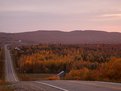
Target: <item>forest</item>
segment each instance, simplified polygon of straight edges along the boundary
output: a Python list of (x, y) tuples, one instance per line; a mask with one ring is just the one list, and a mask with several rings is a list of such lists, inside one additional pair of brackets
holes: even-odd
[(72, 79), (75, 80), (95, 80), (108, 81), (121, 82), (121, 44), (90, 44), (74, 45), (54, 44), (38, 44), (40, 45), (23, 46), (11, 47), (11, 52), (13, 56), (14, 61), (16, 68), (16, 70), (20, 73), (52, 73), (57, 74), (61, 71), (64, 71), (65, 73), (63, 79), (68, 80)]

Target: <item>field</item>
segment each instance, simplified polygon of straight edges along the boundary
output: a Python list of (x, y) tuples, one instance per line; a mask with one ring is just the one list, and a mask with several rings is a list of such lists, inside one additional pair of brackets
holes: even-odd
[[(121, 82), (121, 71), (120, 73), (121, 67), (121, 44), (91, 44), (75, 45), (71, 45), (53, 44), (38, 44), (40, 45), (24, 46), (19, 46), (16, 48), (12, 48), (12, 53), (14, 61), (16, 67), (16, 71), (18, 72), (20, 79), (23, 79), (28, 78), (28, 80), (38, 80), (44, 79), (42, 77), (42, 75), (49, 74), (51, 75), (47, 75), (47, 78), (54, 78), (54, 77), (58, 79), (56, 76), (59, 72), (64, 71), (65, 73), (61, 79), (70, 80), (97, 80), (104, 81)], [(55, 74), (55, 77), (54, 75), (52, 76), (51, 74)], [(36, 75), (31, 75), (34, 74)], [(37, 79), (36, 78), (37, 75)]]
[(51, 80), (50, 76), (51, 77), (54, 77), (56, 75), (54, 74), (35, 74), (31, 73), (27, 74), (29, 73), (23, 73), (25, 74), (20, 74), (18, 75), (20, 79), (20, 80), (25, 81), (33, 81), (46, 80)]

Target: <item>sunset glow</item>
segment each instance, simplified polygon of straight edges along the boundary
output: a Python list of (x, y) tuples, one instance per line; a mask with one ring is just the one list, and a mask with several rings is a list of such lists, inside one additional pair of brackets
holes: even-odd
[(121, 0), (59, 0), (61, 1), (57, 0), (0, 0), (0, 32), (22, 32), (27, 31), (46, 30), (59, 30), (63, 31), (82, 30), (99, 30), (111, 32), (121, 32)]

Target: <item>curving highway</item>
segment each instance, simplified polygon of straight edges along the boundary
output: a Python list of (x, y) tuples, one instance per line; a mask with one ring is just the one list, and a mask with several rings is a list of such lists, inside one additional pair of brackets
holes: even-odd
[(17, 82), (18, 80), (17, 75), (16, 77), (15, 71), (13, 67), (13, 63), (11, 57), (10, 52), (7, 47), (9, 45), (5, 45), (4, 47), (5, 51), (5, 69), (6, 77), (5, 77), (7, 82)]

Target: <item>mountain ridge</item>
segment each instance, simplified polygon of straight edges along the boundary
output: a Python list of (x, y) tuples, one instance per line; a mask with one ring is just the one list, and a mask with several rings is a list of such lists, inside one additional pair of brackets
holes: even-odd
[(119, 32), (109, 32), (103, 31), (89, 30), (81, 31), (83, 30), (78, 30), (67, 32), (56, 30), (50, 30), (52, 31), (48, 30), (47, 31), (43, 30), (38, 30), (36, 31), (27, 32), (15, 33), (0, 33), (0, 43), (6, 42), (9, 41), (15, 41), (22, 40), (23, 42), (32, 43), (55, 43), (72, 44), (93, 44), (97, 43), (112, 44), (116, 44), (121, 43), (121, 33)]

